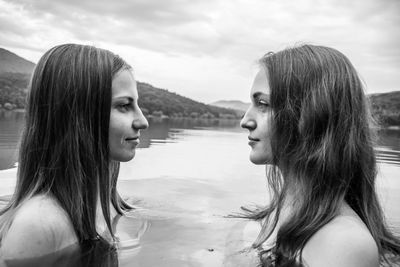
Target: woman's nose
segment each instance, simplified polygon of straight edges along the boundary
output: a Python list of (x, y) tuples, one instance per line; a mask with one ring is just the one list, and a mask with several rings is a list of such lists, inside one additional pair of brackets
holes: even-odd
[(139, 108), (136, 116), (133, 121), (132, 127), (136, 129), (145, 129), (149, 127), (149, 124), (147, 120), (140, 109), (141, 108)]
[(242, 119), (240, 123), (240, 126), (245, 129), (252, 130), (256, 127), (256, 123), (254, 119), (251, 116), (251, 114), (250, 107), (246, 112)]

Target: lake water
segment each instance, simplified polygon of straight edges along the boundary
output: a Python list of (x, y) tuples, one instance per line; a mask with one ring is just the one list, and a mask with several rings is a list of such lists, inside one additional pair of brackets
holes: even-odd
[[(250, 261), (248, 254), (238, 252), (238, 248), (250, 245), (256, 234), (245, 228), (241, 220), (226, 218), (226, 215), (238, 212), (243, 205), (264, 204), (269, 200), (266, 190), (265, 167), (252, 165), (248, 160), (249, 148), (247, 144), (247, 132), (241, 129), (236, 121), (170, 120), (159, 121), (151, 120), (149, 129), (142, 132), (140, 146), (133, 161), (121, 164), (118, 187), (121, 194), (138, 208), (127, 216), (119, 218), (115, 225), (120, 241), (113, 262), (120, 266), (244, 266)], [(400, 171), (400, 130), (380, 130), (377, 148), (379, 163), (378, 192), (390, 225), (400, 227), (400, 181), (398, 175)], [(0, 170), (0, 196), (11, 194), (15, 180), (15, 168), (7, 171), (16, 163), (16, 149), (23, 122), (24, 113), (2, 112), (0, 114)]]

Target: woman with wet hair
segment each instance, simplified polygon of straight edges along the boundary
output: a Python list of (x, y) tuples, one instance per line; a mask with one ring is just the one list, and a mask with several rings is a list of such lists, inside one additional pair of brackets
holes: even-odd
[(35, 68), (30, 84), (25, 126), (23, 131), (19, 153), (19, 161), (16, 188), (10, 202), (0, 213), (0, 224), (1, 256), (3, 260), (14, 259), (30, 259), (57, 252), (76, 244), (82, 244), (100, 239), (111, 245), (117, 241), (111, 221), (113, 217), (131, 208), (119, 195), (116, 189), (119, 167), (119, 163), (131, 160), (134, 156), (139, 140), (140, 130), (147, 128), (148, 124), (138, 105), (138, 92), (131, 68), (123, 59), (109, 51), (91, 46), (72, 44), (67, 44), (54, 47), (44, 54)]
[(250, 93), (251, 104), (241, 122), (241, 126), (249, 131), (250, 159), (254, 164), (267, 164), (267, 177), (271, 195), (271, 202), (266, 208), (247, 209), (244, 216), (261, 222), (261, 231), (252, 246), (258, 250), (263, 266), (355, 266), (366, 267), (378, 266), (398, 257), (400, 253), (400, 242), (385, 222), (383, 213), (376, 194), (375, 185), (377, 170), (373, 142), (373, 134), (370, 127), (371, 119), (362, 83), (350, 61), (339, 51), (327, 47), (308, 45), (302, 45), (266, 55), (260, 60), (260, 70), (256, 76)]

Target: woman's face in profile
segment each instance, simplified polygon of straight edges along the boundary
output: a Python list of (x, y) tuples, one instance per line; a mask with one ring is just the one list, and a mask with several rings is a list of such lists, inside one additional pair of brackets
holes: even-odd
[(270, 105), (270, 89), (265, 69), (260, 69), (255, 78), (250, 92), (251, 104), (241, 122), (241, 126), (249, 131), (249, 144), (251, 148), (250, 157), (250, 161), (256, 164), (267, 164), (272, 162), (272, 156), (270, 134), (271, 130), (272, 112)]
[(148, 123), (138, 105), (138, 95), (136, 82), (130, 70), (122, 70), (116, 74), (112, 82), (112, 99), (110, 115), (109, 134), (109, 138), (110, 156), (112, 160), (124, 162), (131, 160), (135, 154), (135, 150), (139, 143), (140, 130), (148, 127)]

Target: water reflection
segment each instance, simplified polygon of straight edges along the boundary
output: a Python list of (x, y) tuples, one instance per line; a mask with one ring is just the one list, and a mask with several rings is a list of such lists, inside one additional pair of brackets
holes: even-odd
[(17, 149), (21, 133), (23, 127), (24, 117), (24, 113), (20, 112), (8, 111), (0, 109), (0, 170), (9, 168), (13, 167), (18, 157), (17, 153)]
[(226, 130), (233, 131), (242, 131), (239, 125), (238, 120), (229, 120), (207, 119), (176, 118), (172, 119), (150, 118), (149, 121), (149, 128), (141, 133), (139, 148), (147, 148), (153, 145), (156, 145), (168, 143), (173, 143), (177, 142), (185, 137), (184, 130), (197, 129), (217, 129), (220, 131)]
[(80, 245), (74, 245), (53, 253), (39, 257), (23, 259), (4, 260), (4, 264), (8, 267), (55, 267), (53, 266), (62, 267), (79, 267), (94, 266), (115, 267), (119, 266), (117, 250), (106, 242), (102, 240), (95, 241), (85, 242)]
[[(22, 259), (6, 259), (2, 265), (0, 260), (0, 266), (15, 267), (51, 267), (55, 266), (60, 267), (78, 267), (95, 266), (104, 267), (131, 266), (135, 259), (141, 248), (141, 239), (149, 227), (148, 221), (144, 219), (135, 210), (126, 214), (126, 216), (116, 216), (113, 221), (113, 226), (118, 241), (111, 245), (104, 239), (100, 238), (96, 240), (88, 240), (81, 243), (70, 246), (56, 252), (45, 255), (39, 257)], [(4, 204), (4, 198), (1, 204)]]
[[(168, 143), (173, 143), (178, 141), (185, 137), (183, 133), (183, 129), (202, 129), (202, 128), (223, 130), (236, 131), (240, 131), (239, 122), (236, 120), (199, 119), (180, 118), (170, 119), (150, 118), (149, 121), (150, 127), (146, 130), (141, 132), (139, 148), (149, 148), (150, 146)], [(20, 112), (0, 110), (0, 170), (7, 169), (14, 167), (18, 157), (18, 145), (21, 135), (23, 127), (25, 112)]]
[[(159, 120), (151, 119), (149, 129), (142, 132), (141, 141), (137, 155), (133, 161), (121, 164), (118, 191), (131, 203), (138, 207), (126, 216), (114, 219), (113, 226), (119, 240), (113, 248), (99, 241), (86, 244), (76, 250), (63, 251), (67, 256), (69, 265), (63, 265), (61, 254), (51, 255), (60, 259), (56, 266), (120, 266), (246, 266), (249, 260), (246, 255), (237, 254), (238, 248), (244, 248), (243, 225), (238, 226), (237, 221), (223, 217), (239, 210), (240, 206), (254, 203), (261, 204), (269, 201), (266, 193), (265, 168), (261, 166), (253, 166), (248, 159), (249, 148), (246, 142), (246, 132), (239, 128), (239, 121), (193, 120), (187, 119)], [(383, 176), (379, 177), (379, 193), (386, 198), (382, 203), (388, 216), (396, 227), (400, 225), (399, 208), (400, 185), (398, 179), (400, 156), (400, 130), (385, 129), (380, 131), (377, 150)], [(5, 178), (0, 185), (3, 195), (13, 193), (5, 185)], [(22, 120), (23, 116), (8, 115), (10, 120)], [(8, 128), (14, 127), (16, 136), (20, 128), (9, 125)], [(255, 240), (255, 236), (246, 240), (249, 244)], [(3, 178), (12, 175), (3, 171)], [(2, 124), (0, 135), (4, 133)]]
[[(235, 132), (243, 132), (239, 125), (239, 120), (196, 119), (184, 118), (165, 119), (157, 118), (150, 118), (149, 121), (150, 126), (146, 131), (142, 131), (140, 141), (139, 148), (148, 148), (151, 146), (156, 146), (162, 144), (178, 142), (186, 137), (185, 130), (195, 129), (200, 130), (211, 130)], [(17, 149), (24, 121), (24, 112), (20, 112), (0, 110), (0, 170), (10, 168), (14, 166), (17, 160)], [(400, 129), (381, 129), (378, 133), (378, 142), (376, 148), (378, 162), (400, 166)]]
[(381, 129), (378, 133), (378, 145), (376, 146), (377, 158), (378, 162), (380, 162), (400, 166), (400, 129)]
[(142, 247), (142, 238), (149, 229), (150, 227), (150, 222), (140, 214), (140, 208), (129, 212), (123, 216), (118, 216), (114, 219), (113, 224), (113, 228), (116, 234), (115, 234), (118, 241), (114, 244), (117, 250), (118, 256), (119, 261), (125, 262), (126, 261), (131, 262), (137, 255), (140, 251)]

